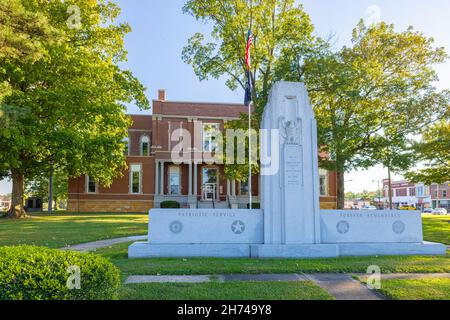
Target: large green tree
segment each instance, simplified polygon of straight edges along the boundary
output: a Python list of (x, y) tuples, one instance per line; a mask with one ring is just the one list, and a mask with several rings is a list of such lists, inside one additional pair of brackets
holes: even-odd
[(48, 172), (52, 169), (60, 170), (72, 177), (87, 173), (102, 184), (109, 185), (115, 177), (119, 176), (125, 165), (123, 138), (127, 135), (130, 119), (126, 115), (125, 103), (135, 102), (140, 108), (148, 108), (148, 102), (144, 94), (144, 88), (130, 72), (119, 68), (118, 64), (127, 59), (124, 47), (124, 37), (131, 30), (127, 23), (114, 23), (121, 10), (115, 4), (106, 0), (79, 0), (75, 1), (43, 0), (20, 0), (21, 5), (27, 13), (36, 12), (43, 16), (56, 35), (53, 39), (40, 40), (39, 47), (45, 48), (39, 60), (27, 60), (11, 57), (0, 57), (0, 83), (7, 82), (11, 90), (3, 99), (4, 123), (0, 129), (0, 169), (7, 170), (13, 182), (12, 195), (12, 206), (8, 213), (8, 217), (21, 217), (25, 215), (23, 209), (24, 179)]
[[(212, 29), (209, 35), (197, 33), (190, 38), (182, 54), (183, 60), (192, 66), (196, 74), (200, 80), (216, 79), (223, 77), (227, 80), (226, 85), (232, 90), (245, 89), (246, 74), (245, 50), (249, 28), (253, 35), (253, 46), (251, 50), (251, 64), (252, 94), (255, 112), (253, 117), (252, 128), (259, 128), (259, 121), (265, 106), (270, 88), (275, 80), (278, 65), (293, 64), (297, 65), (300, 58), (314, 53), (323, 43), (313, 36), (313, 27), (309, 15), (305, 13), (303, 6), (291, 0), (188, 0), (183, 9), (183, 11), (198, 20), (212, 25)], [(225, 173), (228, 177), (243, 181), (248, 177), (248, 165), (226, 164)], [(247, 118), (243, 115), (241, 120), (227, 123), (227, 128), (238, 129), (248, 129)], [(255, 164), (254, 171), (259, 170)]]
[[(434, 66), (445, 61), (447, 56), (443, 48), (434, 48), (432, 39), (410, 28), (403, 32), (396, 32), (393, 25), (382, 23), (366, 27), (362, 20), (353, 32), (352, 45), (337, 52), (324, 53), (321, 57), (310, 59), (305, 63), (304, 79), (307, 84), (319, 125), (319, 140), (321, 149), (329, 154), (329, 158), (321, 160), (321, 165), (338, 173), (338, 207), (344, 208), (344, 173), (352, 169), (367, 168), (379, 163), (394, 169), (406, 169), (410, 164), (413, 156), (408, 150), (409, 139), (426, 125), (435, 121), (441, 117), (450, 99), (449, 91), (438, 92), (433, 85), (438, 79)], [(296, 74), (291, 70), (290, 75)]]

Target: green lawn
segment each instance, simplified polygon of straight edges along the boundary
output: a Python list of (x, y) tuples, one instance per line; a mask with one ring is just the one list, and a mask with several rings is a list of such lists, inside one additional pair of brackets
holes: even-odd
[(450, 279), (432, 279), (410, 280), (394, 280), (382, 280), (382, 287), (379, 291), (388, 298), (395, 300), (450, 300)]
[(334, 298), (321, 288), (311, 282), (243, 282), (221, 283), (213, 282), (211, 283), (192, 284), (174, 283), (170, 284), (164, 283), (123, 285), (120, 290), (119, 295), (120, 300), (331, 300)]
[(424, 239), (427, 241), (443, 243), (449, 245), (450, 245), (450, 216), (434, 216), (428, 215), (423, 218)]
[(99, 240), (136, 235), (143, 235), (147, 233), (147, 228), (148, 214), (55, 214), (51, 215), (43, 214), (34, 214), (29, 219), (18, 220), (0, 219), (0, 246), (27, 244), (31, 245), (44, 246), (52, 248), (59, 248), (68, 245), (83, 243)]
[(169, 258), (127, 259), (127, 248), (130, 243), (126, 243), (107, 248), (101, 249), (96, 252), (110, 259), (121, 271), (124, 278), (130, 275), (207, 275), (241, 273), (246, 274), (269, 273), (312, 273), (316, 272), (323, 273), (365, 273), (370, 265), (379, 265), (383, 273), (433, 273), (450, 272), (450, 255), (436, 257), (432, 256), (404, 257), (393, 256), (389, 257), (358, 257), (315, 259), (231, 259), (191, 258), (187, 259)]

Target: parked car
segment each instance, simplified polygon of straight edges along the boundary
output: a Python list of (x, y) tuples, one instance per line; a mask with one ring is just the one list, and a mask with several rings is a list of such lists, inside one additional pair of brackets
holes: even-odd
[(427, 214), (431, 214), (433, 211), (433, 209), (431, 208), (425, 208), (423, 211), (423, 213)]
[(417, 209), (413, 206), (402, 206), (398, 209), (401, 210), (414, 211)]
[(433, 210), (432, 213), (432, 214), (437, 215), (447, 215), (448, 213), (446, 209), (444, 208), (437, 208)]
[(362, 210), (377, 210), (377, 208), (375, 206), (371, 205), (369, 206), (365, 206), (360, 209)]

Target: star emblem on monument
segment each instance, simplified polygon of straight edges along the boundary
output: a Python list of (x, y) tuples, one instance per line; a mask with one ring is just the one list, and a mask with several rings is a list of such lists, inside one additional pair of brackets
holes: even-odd
[(233, 222), (231, 226), (231, 229), (233, 233), (238, 234), (242, 234), (245, 230), (245, 225), (242, 221), (238, 220), (234, 222)]

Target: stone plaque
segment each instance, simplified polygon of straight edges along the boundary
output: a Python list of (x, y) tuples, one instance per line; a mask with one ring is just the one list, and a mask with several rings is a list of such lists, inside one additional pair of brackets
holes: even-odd
[(321, 224), (322, 232), (321, 237), (322, 243), (344, 243), (348, 244), (365, 243), (379, 244), (380, 243), (420, 243), (423, 241), (422, 230), (422, 218), (420, 212), (385, 210), (370, 211), (342, 210), (323, 210), (321, 213)]
[(286, 188), (298, 188), (302, 186), (302, 159), (301, 161), (302, 155), (302, 150), (301, 146), (293, 145), (285, 145), (284, 172), (285, 173), (284, 180), (284, 184)]
[(148, 242), (154, 244), (238, 244), (255, 243), (259, 244), (263, 242), (263, 210), (215, 209), (152, 209), (150, 212)]

